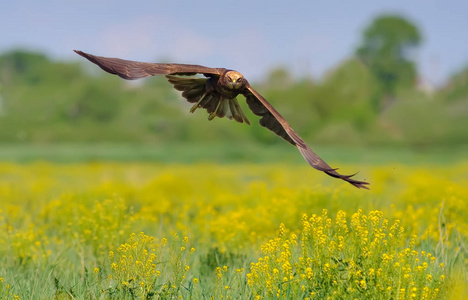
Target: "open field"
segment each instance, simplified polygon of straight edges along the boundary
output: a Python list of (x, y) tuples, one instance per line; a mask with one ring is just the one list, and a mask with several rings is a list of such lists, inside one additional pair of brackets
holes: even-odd
[[(0, 161), (30, 162), (39, 161), (47, 161), (64, 163), (88, 161), (116, 161), (129, 162), (144, 161), (178, 163), (209, 162), (222, 163), (235, 163), (239, 162), (266, 163), (273, 161), (288, 163), (304, 164), (304, 160), (297, 150), (286, 143), (275, 144), (271, 145), (258, 143), (240, 143), (232, 142), (220, 138), (218, 142), (178, 143), (136, 144), (116, 143), (87, 143), (35, 144), (3, 144), (0, 148)], [(468, 145), (452, 147), (446, 145), (440, 148), (430, 147), (426, 148), (377, 146), (371, 147), (356, 147), (344, 145), (314, 145), (313, 148), (323, 159), (332, 163), (349, 163), (386, 164), (396, 162), (404, 164), (450, 164), (468, 160)]]
[(339, 299), (367, 298), (410, 299), (466, 296), (468, 263), (467, 259), (468, 225), (468, 163), (460, 162), (446, 166), (417, 164), (341, 165), (343, 172), (360, 171), (358, 178), (370, 180), (372, 191), (359, 190), (299, 164), (199, 164), (108, 162), (68, 163), (5, 163), (0, 163), (0, 299), (169, 299), (173, 298), (192, 299)]

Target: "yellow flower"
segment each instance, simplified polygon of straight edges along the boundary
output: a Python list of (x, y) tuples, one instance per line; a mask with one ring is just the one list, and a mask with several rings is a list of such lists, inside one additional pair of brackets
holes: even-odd
[(361, 280), (359, 283), (362, 288), (366, 289), (367, 287), (366, 281), (365, 280)]

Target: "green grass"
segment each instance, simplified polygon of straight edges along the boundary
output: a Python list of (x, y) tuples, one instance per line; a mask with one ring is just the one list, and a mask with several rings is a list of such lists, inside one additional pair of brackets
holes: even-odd
[[(302, 157), (294, 147), (286, 143), (269, 145), (259, 144), (234, 144), (222, 142), (213, 144), (183, 143), (157, 144), (152, 145), (142, 144), (49, 144), (45, 145), (35, 144), (5, 144), (0, 146), (0, 161), (24, 162), (41, 161), (61, 162), (62, 163), (88, 161), (145, 161), (179, 163), (206, 162), (226, 163), (239, 162), (263, 163), (268, 162), (304, 163)], [(468, 146), (453, 148), (446, 147), (421, 149), (398, 147), (368, 147), (330, 146), (317, 145), (312, 147), (323, 159), (332, 163), (351, 163), (374, 164), (393, 162), (408, 164), (418, 163), (437, 164), (451, 163), (468, 160)]]

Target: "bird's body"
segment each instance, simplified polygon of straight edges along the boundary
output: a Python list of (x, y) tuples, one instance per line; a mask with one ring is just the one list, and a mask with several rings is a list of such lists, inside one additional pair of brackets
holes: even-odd
[[(287, 121), (277, 112), (269, 102), (253, 89), (241, 73), (223, 68), (211, 68), (198, 65), (148, 63), (96, 56), (75, 50), (76, 53), (86, 58), (108, 72), (129, 80), (164, 74), (173, 87), (182, 92), (182, 96), (189, 102), (194, 104), (191, 109), (192, 114), (198, 108), (206, 109), (209, 114), (208, 120), (212, 120), (214, 117), (233, 119), (238, 122), (250, 124), (236, 98), (240, 93), (244, 96), (249, 107), (253, 113), (261, 117), (260, 124), (298, 148), (303, 157), (312, 167), (333, 177), (342, 179), (359, 188), (368, 189), (367, 182), (352, 179), (352, 175), (341, 175), (327, 164), (314, 152), (308, 146), (291, 127)], [(206, 78), (189, 77), (200, 73)]]
[(226, 117), (229, 119), (233, 119), (241, 123), (245, 122), (251, 124), (243, 112), (236, 98), (241, 93), (244, 91), (246, 82), (241, 73), (231, 70), (227, 70), (219, 76), (213, 76), (206, 78), (189, 78), (167, 75), (168, 81), (174, 85), (175, 89), (182, 91), (182, 96), (186, 98), (190, 103), (195, 103), (191, 110), (192, 114), (198, 108), (206, 108), (209, 114), (208, 120), (210, 120), (217, 116), (221, 118)]

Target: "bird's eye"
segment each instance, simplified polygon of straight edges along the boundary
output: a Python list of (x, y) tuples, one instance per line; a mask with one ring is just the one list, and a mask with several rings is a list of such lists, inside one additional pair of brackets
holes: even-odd
[(230, 77), (228, 77), (228, 81), (231, 82), (232, 82), (232, 78)]
[(242, 82), (243, 80), (242, 76), (241, 78), (240, 76), (237, 80), (237, 82)]

